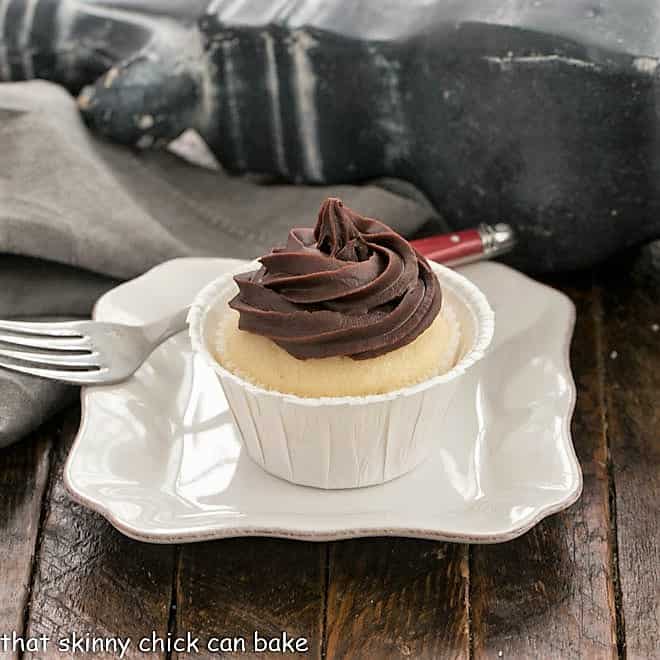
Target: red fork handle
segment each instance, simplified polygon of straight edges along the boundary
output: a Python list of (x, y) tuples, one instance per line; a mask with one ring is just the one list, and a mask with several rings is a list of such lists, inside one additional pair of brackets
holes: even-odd
[(428, 259), (446, 264), (464, 263), (464, 260), (473, 258), (477, 259), (484, 255), (484, 247), (481, 235), (476, 228), (448, 234), (438, 235), (411, 241), (412, 245), (423, 255)]
[(494, 226), (481, 225), (477, 228), (465, 230), (413, 240), (409, 242), (426, 258), (449, 266), (453, 266), (481, 260), (504, 254), (512, 249), (515, 244), (513, 230), (508, 225), (498, 224)]

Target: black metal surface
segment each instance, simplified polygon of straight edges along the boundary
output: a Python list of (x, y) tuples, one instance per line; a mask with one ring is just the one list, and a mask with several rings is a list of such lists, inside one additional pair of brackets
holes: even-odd
[(296, 182), (348, 182), (386, 175), (405, 178), (420, 187), (455, 228), (503, 220), (516, 226), (520, 244), (513, 262), (527, 270), (555, 270), (587, 266), (625, 247), (660, 236), (659, 152), (656, 101), (659, 88), (660, 6), (650, 0), (621, 3), (532, 0), (528, 2), (376, 1), (351, 2), (220, 0), (204, 13), (205, 1), (182, 5), (169, 1), (109, 2), (11, 0), (0, 15), (0, 76), (9, 79), (43, 77), (63, 83), (75, 93), (110, 67), (110, 72), (81, 94), (81, 107), (91, 127), (113, 139), (145, 147), (170, 139), (189, 126), (199, 130), (228, 170), (272, 173)]

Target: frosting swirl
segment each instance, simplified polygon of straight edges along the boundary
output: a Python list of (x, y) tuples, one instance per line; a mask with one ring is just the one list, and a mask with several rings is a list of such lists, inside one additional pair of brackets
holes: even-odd
[(410, 343), (432, 324), (441, 307), (440, 286), (427, 261), (405, 239), (381, 222), (357, 214), (335, 198), (329, 198), (322, 203), (315, 228), (295, 228), (291, 230), (285, 247), (275, 248), (260, 260), (262, 268), (234, 277), (240, 291), (228, 304), (240, 313), (239, 328), (269, 338), (298, 359), (347, 356), (360, 360), (378, 356)]

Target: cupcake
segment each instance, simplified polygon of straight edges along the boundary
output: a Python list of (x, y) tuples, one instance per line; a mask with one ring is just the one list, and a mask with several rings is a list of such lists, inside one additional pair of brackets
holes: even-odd
[(394, 391), (449, 371), (455, 362), (461, 334), (451, 305), (442, 303), (441, 286), (426, 260), (404, 239), (381, 222), (359, 215), (331, 197), (322, 204), (315, 228), (292, 228), (285, 247), (275, 248), (260, 260), (260, 268), (234, 277), (240, 291), (229, 303), (230, 311), (218, 329), (213, 353), (227, 370), (263, 388), (305, 397), (363, 396)]
[(379, 484), (410, 471), (427, 457), (434, 443), (442, 441), (442, 421), (461, 375), (482, 356), (493, 334), (493, 315), (482, 293), (464, 277), (437, 264), (431, 265), (403, 238), (380, 221), (359, 215), (332, 197), (323, 202), (314, 228), (292, 228), (285, 247), (276, 247), (259, 260), (210, 284), (201, 292), (192, 307), (189, 319), (193, 347), (204, 355), (218, 375), (248, 455), (270, 473), (298, 484), (327, 488), (347, 488)]

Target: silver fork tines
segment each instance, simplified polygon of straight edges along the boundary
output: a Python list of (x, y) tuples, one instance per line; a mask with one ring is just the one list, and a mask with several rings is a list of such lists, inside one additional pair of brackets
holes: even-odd
[(0, 320), (0, 331), (8, 331), (12, 333), (23, 333), (41, 335), (68, 337), (81, 337), (80, 332), (76, 330), (77, 322), (42, 323), (11, 321)]
[(77, 384), (107, 384), (120, 382), (131, 376), (157, 346), (169, 337), (186, 328), (187, 308), (171, 317), (145, 326), (133, 326), (111, 323), (88, 321), (41, 323), (0, 320), (0, 367), (26, 374)]
[[(17, 364), (13, 364), (0, 361), (0, 367), (13, 371), (52, 380), (54, 380), (76, 385), (110, 384), (120, 381), (113, 379), (108, 379), (107, 377), (109, 370), (105, 369), (99, 369), (87, 371), (65, 371), (36, 367), (28, 367)], [(120, 379), (125, 380), (127, 377)]]
[(5, 349), (0, 346), (0, 357), (4, 357), (31, 363), (36, 364), (57, 366), (74, 368), (79, 367), (99, 367), (99, 353), (95, 352), (79, 354), (70, 354), (56, 353), (36, 352), (20, 351)]
[(55, 337), (51, 335), (38, 335), (34, 334), (26, 335), (0, 333), (0, 343), (39, 349), (44, 349), (56, 351), (80, 351), (89, 350), (90, 343), (89, 338), (85, 337), (71, 338), (65, 338)]

